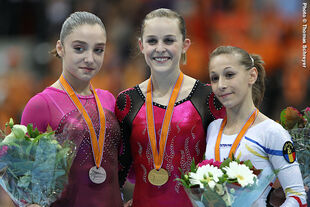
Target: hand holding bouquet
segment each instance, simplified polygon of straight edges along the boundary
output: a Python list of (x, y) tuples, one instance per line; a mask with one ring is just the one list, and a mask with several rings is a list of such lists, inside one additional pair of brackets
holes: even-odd
[(0, 183), (3, 188), (10, 196), (13, 201), (19, 206), (25, 206), (29, 204), (35, 203), (41, 206), (48, 206), (59, 197), (67, 182), (69, 172), (75, 153), (75, 147), (73, 143), (69, 141), (65, 141), (60, 144), (57, 140), (54, 132), (50, 130), (44, 133), (40, 133), (37, 129), (33, 129), (32, 125), (25, 126), (16, 124), (14, 125), (12, 118), (7, 126), (11, 128), (11, 132), (8, 136), (2, 133), (5, 137), (0, 143)]
[(218, 206), (224, 206), (222, 207), (231, 206), (251, 206), (251, 204), (257, 200), (275, 176), (274, 172), (268, 172), (255, 169), (249, 160), (241, 163), (238, 159), (232, 159), (228, 158), (222, 162), (214, 162), (213, 159), (209, 160), (205, 160), (196, 166), (193, 160), (190, 173), (185, 174), (182, 172), (181, 178), (176, 180), (181, 182), (192, 201), (194, 206), (202, 207), (211, 206), (209, 207)]

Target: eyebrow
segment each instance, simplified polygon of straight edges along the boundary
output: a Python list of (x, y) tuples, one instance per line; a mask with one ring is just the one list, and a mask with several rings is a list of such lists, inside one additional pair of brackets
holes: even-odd
[[(71, 43), (87, 44), (87, 42), (79, 40), (76, 40)], [(106, 44), (102, 42), (100, 42), (95, 44), (98, 46), (105, 46)]]
[[(223, 69), (224, 71), (228, 69), (231, 69), (233, 67), (228, 66)], [(214, 70), (213, 72), (211, 68), (210, 73), (215, 73)]]
[[(150, 35), (146, 36), (146, 38), (157, 38), (157, 36), (155, 35)], [(170, 34), (169, 35), (165, 35), (164, 38), (169, 37), (173, 37), (174, 38), (177, 36)]]

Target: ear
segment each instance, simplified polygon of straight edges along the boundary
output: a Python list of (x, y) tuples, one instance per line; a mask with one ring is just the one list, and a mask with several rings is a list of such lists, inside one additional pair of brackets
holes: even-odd
[(61, 43), (59, 39), (56, 44), (56, 50), (57, 52), (60, 57), (63, 57), (64, 53), (64, 48)]
[(139, 38), (138, 42), (140, 51), (142, 52), (140, 53), (143, 53), (144, 47), (143, 48), (143, 43), (141, 38)]
[(257, 67), (252, 67), (249, 71), (249, 84), (252, 85), (255, 83), (258, 77), (258, 72), (256, 68)]
[(186, 52), (190, 46), (191, 44), (191, 40), (187, 38), (186, 38), (183, 43), (183, 46), (182, 53), (186, 53)]

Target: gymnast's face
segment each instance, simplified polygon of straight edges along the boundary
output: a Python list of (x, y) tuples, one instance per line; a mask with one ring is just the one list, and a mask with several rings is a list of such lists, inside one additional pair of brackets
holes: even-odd
[(240, 54), (221, 54), (211, 58), (209, 66), (209, 71), (212, 89), (214, 93), (219, 100), (227, 109), (235, 107), (245, 103), (245, 101), (252, 101), (252, 85), (254, 84), (252, 76), (253, 70), (246, 70), (245, 66), (240, 64)]
[(63, 46), (60, 41), (57, 41), (56, 49), (63, 61), (63, 73), (68, 80), (73, 79), (83, 81), (90, 81), (90, 79), (100, 71), (104, 58), (104, 54), (106, 43), (106, 33), (102, 27), (97, 24), (92, 25), (84, 24), (74, 29), (64, 40)]
[(153, 72), (168, 72), (179, 68), (180, 59), (182, 53), (185, 53), (190, 45), (190, 40), (185, 38), (184, 42), (179, 26), (179, 23), (177, 19), (173, 18), (161, 17), (156, 17), (146, 20), (145, 23), (142, 38), (139, 42), (139, 44), (141, 51), (144, 55), (146, 62)]

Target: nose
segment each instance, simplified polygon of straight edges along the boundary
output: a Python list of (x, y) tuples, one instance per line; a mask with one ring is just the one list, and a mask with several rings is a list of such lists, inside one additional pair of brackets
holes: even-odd
[(88, 64), (92, 64), (94, 61), (94, 59), (92, 51), (88, 51), (85, 55), (84, 60), (84, 62)]
[(166, 51), (166, 49), (164, 43), (160, 42), (157, 44), (156, 51), (157, 52), (162, 53)]
[(221, 90), (223, 90), (227, 88), (227, 87), (226, 83), (225, 78), (219, 77), (218, 84), (218, 88)]

